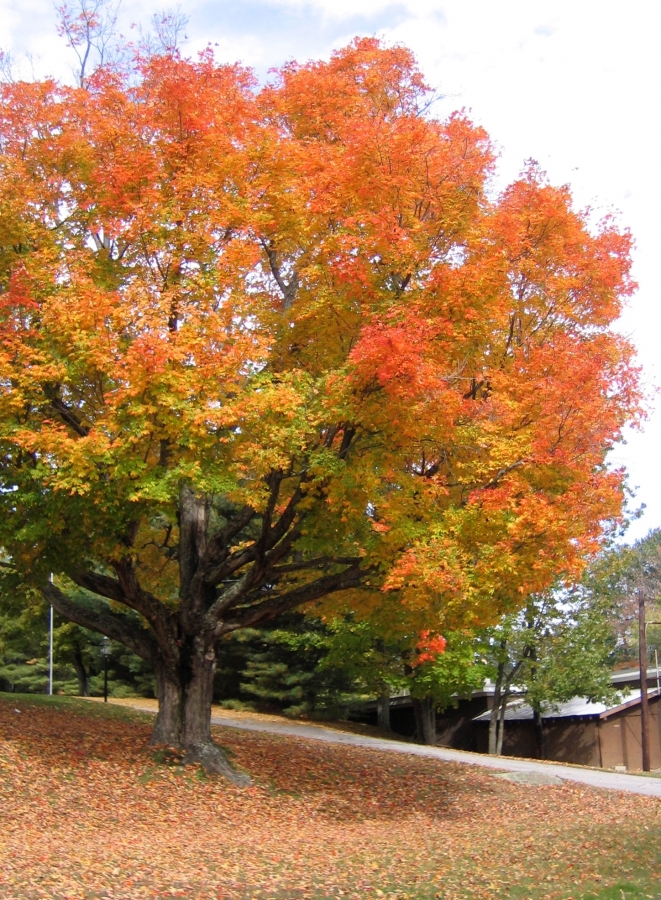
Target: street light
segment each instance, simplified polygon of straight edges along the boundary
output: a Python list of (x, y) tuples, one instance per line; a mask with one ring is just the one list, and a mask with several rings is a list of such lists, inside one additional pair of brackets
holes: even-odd
[(110, 640), (106, 635), (102, 639), (100, 646), (100, 652), (104, 660), (104, 702), (107, 703), (108, 695), (108, 660), (111, 653), (111, 644)]

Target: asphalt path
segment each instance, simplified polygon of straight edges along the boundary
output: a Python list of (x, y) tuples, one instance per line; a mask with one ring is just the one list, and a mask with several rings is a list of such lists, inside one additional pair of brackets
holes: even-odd
[(661, 798), (661, 778), (623, 773), (616, 773), (611, 771), (530, 760), (491, 756), (439, 747), (432, 747), (338, 731), (318, 725), (265, 721), (248, 720), (216, 715), (211, 718), (212, 725), (286, 735), (336, 744), (341, 744), (377, 750), (390, 753), (406, 754), (483, 767), (505, 772), (545, 775), (594, 787), (640, 794)]
[[(211, 723), (216, 726), (277, 734), (336, 744), (340, 744), (376, 750), (389, 753), (405, 754), (482, 767), (495, 770), (499, 773), (519, 773), (523, 781), (525, 777), (548, 776), (593, 787), (639, 794), (661, 798), (661, 777), (639, 775), (533, 760), (491, 756), (446, 748), (426, 746), (399, 741), (372, 737), (338, 730), (321, 725), (274, 721), (272, 717), (258, 718), (234, 717), (230, 714), (212, 715)], [(133, 708), (155, 713), (154, 707), (130, 703)]]

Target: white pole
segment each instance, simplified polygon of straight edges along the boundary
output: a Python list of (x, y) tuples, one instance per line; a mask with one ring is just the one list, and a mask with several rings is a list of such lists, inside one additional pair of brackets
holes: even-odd
[(657, 686), (657, 692), (661, 694), (660, 674), (659, 669), (658, 649), (655, 649), (656, 674)]
[[(49, 645), (49, 688), (48, 693), (51, 697), (53, 693), (53, 639), (54, 617), (54, 611), (52, 605), (50, 607), (50, 622)], [(51, 584), (53, 581), (53, 576), (51, 572), (50, 578)]]

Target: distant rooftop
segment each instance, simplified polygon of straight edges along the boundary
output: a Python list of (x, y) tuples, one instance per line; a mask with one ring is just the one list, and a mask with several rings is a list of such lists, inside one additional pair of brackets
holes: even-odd
[[(570, 701), (553, 705), (547, 703), (542, 711), (542, 719), (548, 719), (573, 717), (588, 718), (606, 718), (613, 713), (640, 703), (640, 689), (634, 689), (626, 692), (619, 703), (608, 705), (601, 703), (595, 703), (581, 697), (572, 698)], [(521, 700), (516, 699), (509, 704), (505, 714), (505, 721), (528, 720), (533, 720), (533, 710), (531, 706)], [(492, 711), (487, 710), (472, 720), (478, 722), (488, 722)], [(656, 690), (647, 690), (650, 698), (660, 696)]]
[[(640, 672), (639, 667), (617, 670), (613, 670), (611, 677), (611, 683), (615, 685), (624, 683), (628, 681), (639, 680), (640, 676)], [(661, 681), (661, 669), (657, 670), (656, 666), (652, 666), (647, 668), (647, 679), (652, 680), (658, 677)]]

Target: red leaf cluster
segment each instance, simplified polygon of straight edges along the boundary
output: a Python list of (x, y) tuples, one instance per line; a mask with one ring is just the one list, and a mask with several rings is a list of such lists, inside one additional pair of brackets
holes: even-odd
[(437, 657), (444, 652), (447, 644), (446, 638), (439, 634), (431, 634), (429, 630), (423, 630), (420, 635), (420, 639), (416, 646), (417, 655), (411, 665), (417, 666), (425, 662), (434, 662)]

